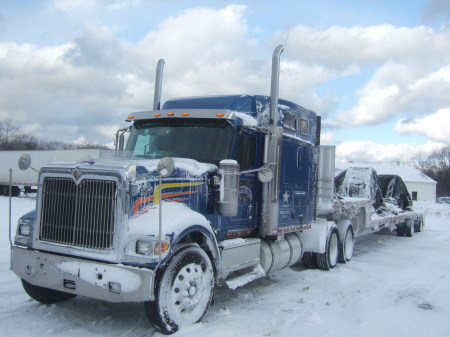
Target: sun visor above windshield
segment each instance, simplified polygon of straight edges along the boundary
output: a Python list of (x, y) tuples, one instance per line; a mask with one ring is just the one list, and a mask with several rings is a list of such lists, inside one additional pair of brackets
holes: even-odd
[(126, 120), (128, 122), (139, 120), (150, 119), (173, 118), (204, 118), (227, 119), (235, 119), (236, 117), (234, 112), (226, 109), (170, 109), (172, 110), (164, 109), (166, 110), (142, 111), (129, 114)]

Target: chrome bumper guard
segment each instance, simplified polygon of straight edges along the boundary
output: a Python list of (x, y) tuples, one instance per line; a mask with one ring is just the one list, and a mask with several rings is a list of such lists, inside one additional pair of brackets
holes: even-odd
[(60, 256), (22, 248), (14, 246), (11, 251), (11, 268), (17, 275), (33, 285), (111, 302), (138, 302), (154, 300), (152, 285), (153, 271), (148, 269), (127, 266), (119, 264), (115, 265), (98, 262), (94, 262), (72, 257)]

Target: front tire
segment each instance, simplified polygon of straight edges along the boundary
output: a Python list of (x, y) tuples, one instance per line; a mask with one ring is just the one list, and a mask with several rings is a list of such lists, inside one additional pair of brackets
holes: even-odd
[(317, 263), (319, 268), (323, 270), (329, 270), (335, 267), (338, 261), (339, 247), (339, 239), (338, 230), (335, 228), (333, 228), (327, 239), (325, 252), (317, 255)]
[(200, 321), (206, 313), (211, 303), (213, 297), (214, 283), (214, 275), (212, 263), (205, 251), (195, 245), (186, 245), (177, 252), (172, 258), (156, 280), (155, 295), (155, 301), (145, 302), (145, 311), (148, 318), (157, 329), (166, 334), (174, 333), (182, 327), (196, 323)]
[(52, 304), (61, 302), (66, 301), (75, 297), (76, 295), (46, 288), (38, 286), (33, 285), (23, 279), (21, 279), (23, 287), (27, 294), (33, 299), (43, 304)]

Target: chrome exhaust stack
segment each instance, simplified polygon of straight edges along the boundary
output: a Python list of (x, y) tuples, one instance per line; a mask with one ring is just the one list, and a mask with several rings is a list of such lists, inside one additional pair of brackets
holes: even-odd
[(281, 55), (284, 50), (284, 45), (279, 45), (274, 51), (272, 58), (271, 91), (269, 133), (265, 138), (264, 164), (269, 167), (273, 174), (273, 179), (267, 183), (263, 183), (262, 208), (262, 214), (260, 234), (264, 236), (272, 236), (277, 234), (278, 226), (279, 195), (280, 175), (281, 148), (283, 131), (282, 127), (278, 127), (279, 114), (278, 109), (279, 77), (280, 71), (280, 61)]
[(160, 59), (157, 64), (156, 74), (155, 83), (154, 97), (153, 106), (153, 110), (160, 110), (161, 106), (161, 98), (162, 86), (163, 70), (165, 62), (164, 59)]

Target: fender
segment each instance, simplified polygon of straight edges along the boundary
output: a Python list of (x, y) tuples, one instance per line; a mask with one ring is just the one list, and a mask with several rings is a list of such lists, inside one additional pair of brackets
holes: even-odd
[[(208, 221), (206, 223), (193, 225), (187, 228), (180, 233), (178, 235), (173, 241), (172, 244), (174, 248), (170, 255), (176, 254), (178, 244), (181, 243), (186, 239), (190, 237), (197, 243), (201, 246), (203, 244), (207, 246), (212, 258), (212, 262), (214, 265), (217, 272), (217, 276), (220, 277), (221, 273), (221, 257), (218, 244), (216, 238), (212, 229)], [(202, 236), (203, 242), (198, 242), (198, 235), (196, 238), (195, 234), (201, 234)]]
[[(162, 237), (171, 242), (171, 249), (170, 254), (164, 256), (163, 265), (176, 251), (176, 245), (196, 233), (200, 233), (205, 241), (196, 242), (200, 244), (206, 244), (211, 253), (216, 269), (220, 271), (220, 256), (218, 244), (213, 230), (208, 220), (201, 214), (193, 210), (183, 203), (171, 202), (163, 202), (162, 207)], [(147, 212), (129, 221), (129, 232), (128, 241), (131, 243), (139, 239), (152, 237), (155, 241), (159, 235), (159, 207), (149, 208)]]
[(326, 249), (326, 244), (330, 235), (332, 229), (337, 227), (336, 223), (325, 219), (317, 218), (318, 219), (311, 224), (311, 228), (301, 232), (304, 240), (304, 251), (307, 252), (320, 253), (324, 253)]

